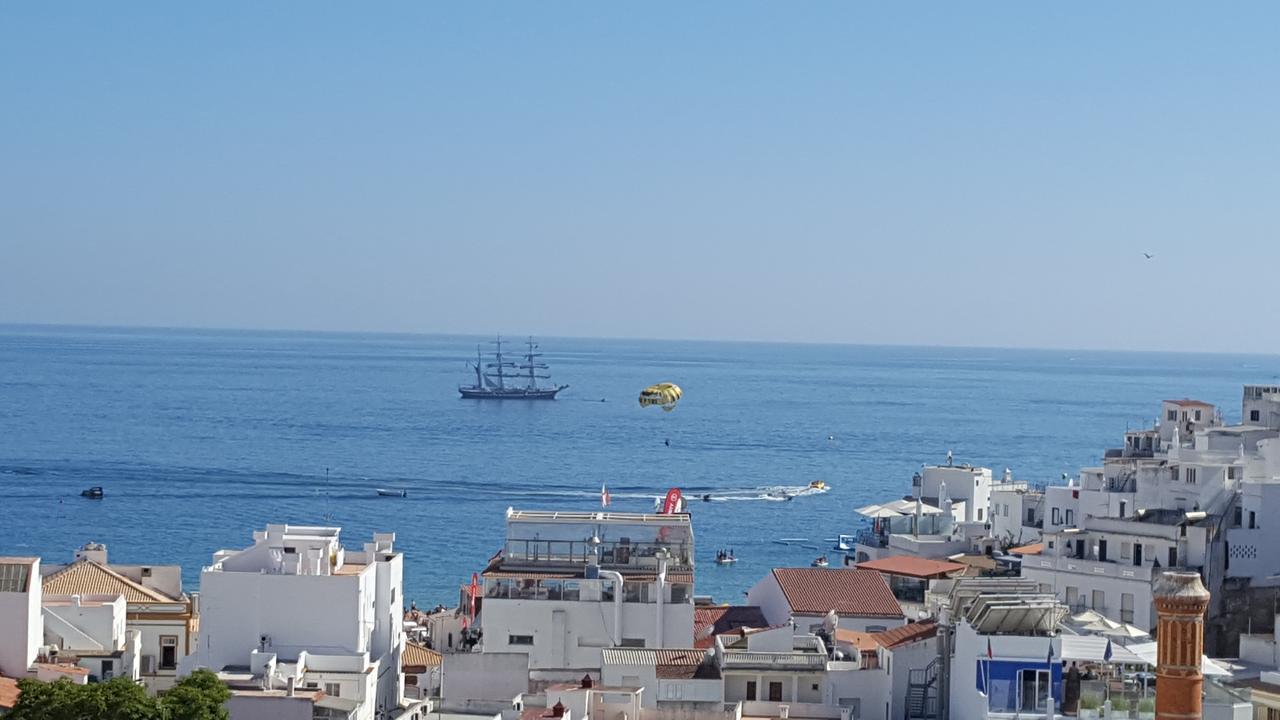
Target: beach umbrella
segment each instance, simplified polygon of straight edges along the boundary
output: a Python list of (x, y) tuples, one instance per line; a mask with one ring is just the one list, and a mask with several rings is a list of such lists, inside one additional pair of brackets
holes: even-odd
[(856, 509), (855, 513), (871, 518), (877, 519), (903, 516), (901, 512), (875, 504), (872, 504)]

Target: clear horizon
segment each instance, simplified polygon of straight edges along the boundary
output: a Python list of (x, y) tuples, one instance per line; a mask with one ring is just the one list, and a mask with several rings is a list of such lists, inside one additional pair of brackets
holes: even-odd
[[(562, 335), (534, 335), (535, 340), (592, 340), (630, 342), (736, 344), (844, 346), (853, 347), (961, 350), (985, 350), (1173, 355), (1242, 356), (1265, 358), (1280, 358), (1280, 353), (1233, 351), (1212, 351), (1007, 345), (888, 343), (720, 338)], [(311, 329), (293, 328), (93, 324), (75, 323), (17, 323), (0, 321), (0, 333), (7, 328), (64, 331), (108, 332), (112, 331), (135, 332), (210, 333), (280, 335), (312, 335), (440, 337), (490, 338), (495, 335), (475, 332), (442, 332), (356, 329), (343, 328)], [(502, 333), (504, 344), (508, 341), (520, 342), (528, 333)]]
[(394, 2), (377, 9), (236, 3), (205, 7), (143, 3), (124, 6), (87, 3), (0, 5), (0, 217), (0, 323), (172, 328), (469, 334), (483, 327), (544, 336), (914, 346), (1280, 354), (1280, 336), (1265, 330), (1274, 312), (1280, 254), (1274, 196), (1280, 182), (1278, 5), (1252, 1), (1221, 9), (1186, 3), (1137, 2), (1118, 6), (891, 6), (727, 4), (614, 7), (580, 3), (545, 6), (436, 6)]

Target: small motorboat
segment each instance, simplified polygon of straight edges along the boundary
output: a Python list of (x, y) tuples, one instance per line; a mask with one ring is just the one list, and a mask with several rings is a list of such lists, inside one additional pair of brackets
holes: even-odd
[(733, 555), (732, 551), (721, 550), (717, 552), (716, 563), (719, 565), (730, 565), (737, 562), (737, 558)]
[(822, 568), (828, 567), (829, 563), (827, 558), (824, 556), (820, 556), (811, 562), (811, 567)]
[(814, 490), (827, 490), (828, 488), (827, 484), (822, 480), (814, 480), (809, 485), (809, 489)]
[(82, 497), (94, 499), (102, 499), (104, 495), (103, 488), (100, 486), (94, 486), (81, 492)]
[(851, 541), (853, 540), (853, 536), (849, 535), (839, 535), (836, 539), (834, 549), (843, 552), (851, 551)]
[(407, 490), (401, 489), (386, 489), (380, 488), (376, 490), (377, 495), (387, 497), (407, 497)]

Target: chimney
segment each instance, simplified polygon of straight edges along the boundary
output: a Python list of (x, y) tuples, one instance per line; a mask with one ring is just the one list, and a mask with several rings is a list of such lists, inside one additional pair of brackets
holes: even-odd
[(1204, 586), (1197, 572), (1164, 572), (1154, 586), (1154, 602), (1157, 614), (1156, 720), (1198, 720), (1202, 718), (1202, 700), (1203, 678), (1201, 668), (1201, 659), (1203, 651), (1203, 619), (1211, 595)]
[(558, 701), (551, 709), (553, 717), (560, 718), (564, 717), (565, 712), (565, 708), (562, 703)]
[(592, 678), (588, 674), (583, 676), (580, 687), (583, 689), (588, 689), (592, 688), (593, 684)]

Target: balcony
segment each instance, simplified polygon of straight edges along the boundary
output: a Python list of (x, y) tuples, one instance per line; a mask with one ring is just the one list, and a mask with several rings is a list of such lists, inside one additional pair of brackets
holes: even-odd
[(723, 667), (725, 671), (736, 670), (794, 671), (823, 672), (826, 668), (827, 657), (823, 654), (806, 652), (772, 652), (726, 651), (723, 657)]
[[(551, 565), (586, 565), (597, 547), (588, 541), (568, 541), (529, 539), (511, 539), (506, 542), (503, 558), (504, 562), (516, 564)], [(601, 566), (650, 567), (656, 570), (659, 564), (658, 557), (661, 551), (668, 553), (671, 567), (692, 567), (692, 549), (689, 543), (647, 543), (617, 541), (600, 543), (598, 547)]]
[(855, 536), (855, 543), (875, 548), (882, 548), (887, 547), (888, 543), (887, 537), (874, 532), (870, 530), (861, 530)]
[(1143, 565), (1139, 566), (1108, 561), (1102, 561), (1061, 556), (1040, 556), (1034, 559), (1024, 558), (1023, 568), (1051, 570), (1051, 571), (1076, 573), (1084, 575), (1110, 577), (1121, 579), (1151, 582), (1153, 565)]

